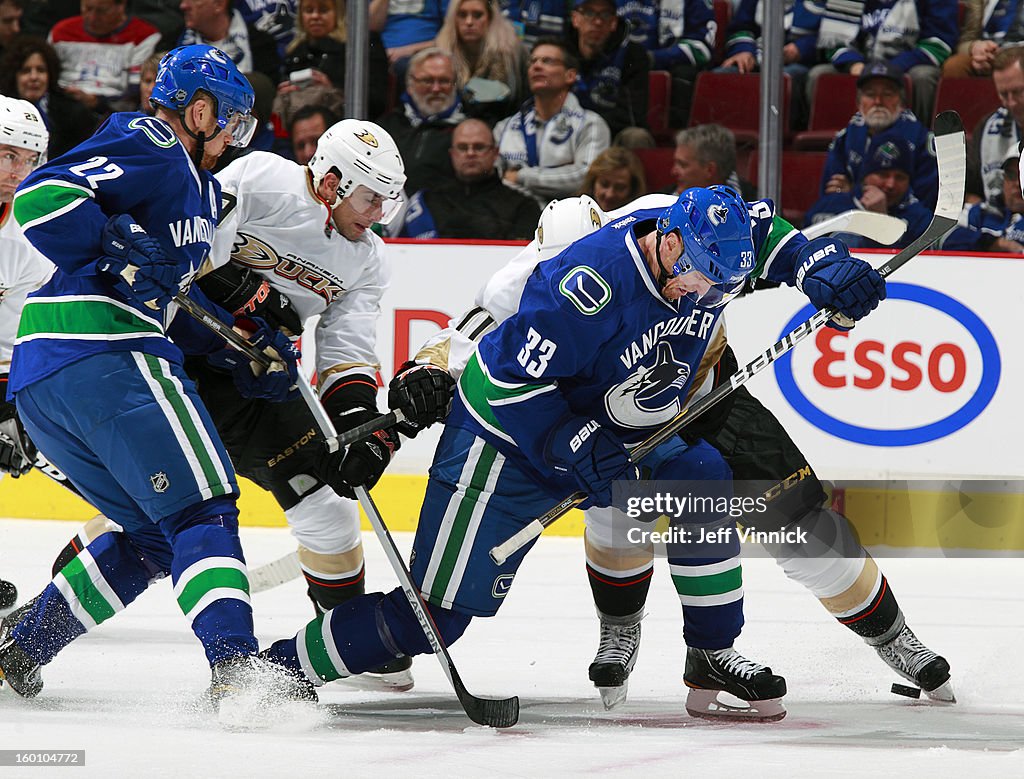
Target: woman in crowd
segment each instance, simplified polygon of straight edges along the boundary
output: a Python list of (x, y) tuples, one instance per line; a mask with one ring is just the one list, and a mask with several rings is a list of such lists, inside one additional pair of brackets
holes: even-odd
[(498, 0), (453, 0), (449, 3), (444, 23), (436, 39), (439, 47), (451, 52), (458, 85), (463, 92), (463, 102), (466, 113), (492, 123), (513, 113), (524, 98), (524, 49), (511, 23), (501, 12)]
[(618, 146), (611, 146), (596, 157), (587, 172), (580, 194), (592, 197), (606, 213), (617, 209), (646, 193), (646, 182), (643, 167), (638, 158), (628, 149)]
[(62, 154), (91, 136), (98, 125), (98, 117), (86, 107), (66, 94), (58, 84), (61, 65), (55, 50), (43, 39), (31, 36), (22, 36), (14, 39), (5, 51), (0, 67), (0, 93), (29, 101), (38, 109), (50, 133), (48, 155), (51, 159)]

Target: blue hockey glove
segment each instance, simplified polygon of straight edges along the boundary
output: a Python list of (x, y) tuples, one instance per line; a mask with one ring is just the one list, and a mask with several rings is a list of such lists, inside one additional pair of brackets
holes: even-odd
[(640, 477), (637, 468), (632, 462), (624, 446), (608, 431), (600, 426), (596, 421), (573, 415), (556, 427), (548, 438), (545, 449), (545, 458), (555, 471), (572, 475), (580, 490), (591, 496), (588, 505), (598, 507), (610, 506), (612, 502), (612, 483), (617, 480), (636, 480)]
[(818, 309), (833, 305), (842, 315), (834, 317), (828, 325), (840, 330), (850, 330), (855, 322), (870, 313), (886, 296), (885, 282), (877, 271), (867, 262), (850, 256), (848, 247), (840, 240), (828, 237), (822, 237), (810, 241), (800, 249), (797, 259), (796, 285)]
[(235, 326), (250, 332), (247, 337), (252, 345), (266, 354), (274, 361), (268, 371), (231, 346), (209, 356), (208, 360), (212, 366), (230, 371), (237, 389), (243, 397), (278, 402), (293, 399), (298, 396), (297, 382), (298, 378), (297, 365), (300, 353), (288, 337), (279, 331), (274, 330), (261, 318), (244, 318), (236, 320)]
[(180, 288), (182, 274), (175, 262), (167, 256), (159, 242), (151, 236), (126, 213), (110, 218), (102, 230), (101, 239), (103, 255), (97, 260), (96, 269), (116, 276), (125, 282), (135, 297), (153, 308), (165, 308)]

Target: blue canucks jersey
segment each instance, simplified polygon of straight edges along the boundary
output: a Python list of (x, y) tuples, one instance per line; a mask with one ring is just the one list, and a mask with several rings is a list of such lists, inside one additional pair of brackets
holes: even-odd
[(219, 211), (220, 186), (210, 172), (198, 171), (166, 121), (138, 113), (113, 114), (92, 138), (32, 173), (18, 189), (13, 211), (28, 240), (58, 267), (49, 282), (27, 299), (17, 334), (10, 376), (10, 394), (79, 359), (105, 351), (138, 351), (181, 362), (181, 350), (165, 335), (174, 306), (166, 312), (152, 310), (136, 299), (121, 281), (94, 268), (101, 251), (101, 232), (109, 217), (127, 213), (162, 245), (168, 256), (178, 261), (184, 290), (208, 255)]
[[(628, 445), (635, 444), (680, 412), (723, 308), (701, 308), (688, 297), (667, 302), (639, 244), (640, 237), (651, 230), (663, 209), (648, 209), (625, 216), (571, 245), (555, 258), (539, 264), (526, 283), (518, 311), (481, 340), (460, 379), (449, 423), (471, 430), (553, 488), (573, 487), (548, 466), (544, 450), (549, 432), (570, 415), (594, 419)], [(776, 214), (772, 201), (749, 202), (756, 258), (754, 276), (791, 284), (798, 251), (807, 239)]]

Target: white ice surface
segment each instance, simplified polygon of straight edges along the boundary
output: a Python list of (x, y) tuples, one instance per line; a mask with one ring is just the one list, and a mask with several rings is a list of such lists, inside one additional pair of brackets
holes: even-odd
[[(206, 687), (209, 673), (200, 647), (175, 605), (168, 582), (159, 582), (126, 611), (72, 644), (44, 670), (45, 690), (31, 702), (0, 691), (0, 749), (86, 749), (85, 768), (0, 768), (0, 776), (207, 777), (235, 776), (444, 777), (513, 777), (583, 775), (706, 777), (1024, 777), (1024, 678), (1018, 653), (1024, 645), (1023, 561), (1016, 559), (887, 559), (879, 561), (918, 636), (950, 660), (958, 704), (945, 707), (893, 696), (888, 689), (897, 678), (858, 638), (836, 624), (806, 591), (786, 579), (769, 559), (744, 562), (747, 625), (736, 647), (787, 677), (789, 717), (775, 724), (720, 724), (691, 719), (683, 708), (681, 614), (664, 565), (659, 560), (643, 627), (643, 644), (625, 705), (606, 713), (586, 676), (598, 633), (578, 539), (544, 538), (527, 559), (498, 618), (476, 621), (452, 651), (467, 686), (477, 695), (520, 695), (523, 710), (518, 726), (502, 732), (475, 726), (464, 717), (432, 655), (415, 660), (416, 690), (406, 693), (366, 692), (338, 682), (321, 689), (320, 710), (257, 732), (229, 732), (190, 704)], [(78, 528), (73, 523), (0, 520), (0, 576), (16, 583), (25, 599), (45, 585), (52, 558)], [(311, 615), (299, 580), (253, 597), (260, 645), (295, 632)], [(243, 529), (243, 542), (252, 566), (277, 558), (294, 548), (286, 530)], [(370, 589), (391, 589), (394, 580), (374, 536), (365, 536)], [(399, 545), (407, 549), (412, 536), (398, 535)]]

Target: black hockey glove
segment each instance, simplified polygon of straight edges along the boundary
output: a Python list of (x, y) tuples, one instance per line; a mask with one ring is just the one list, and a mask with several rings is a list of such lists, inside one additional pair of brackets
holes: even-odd
[(126, 213), (109, 218), (102, 231), (101, 240), (103, 255), (96, 262), (96, 269), (116, 277), (115, 286), (123, 288), (125, 284), (134, 297), (153, 308), (165, 308), (179, 290), (182, 274), (176, 263), (166, 255), (162, 246)]
[(413, 361), (408, 361), (401, 366), (389, 385), (388, 398), (388, 408), (401, 411), (408, 421), (398, 426), (399, 431), (413, 438), (420, 430), (436, 422), (444, 421), (450, 410), (456, 382), (447, 371), (433, 365), (418, 365)]
[[(327, 454), (319, 460), (317, 475), (337, 493), (346, 498), (355, 499), (354, 487), (361, 486), (370, 489), (376, 484), (401, 445), (400, 435), (393, 428), (378, 431), (340, 451)], [(381, 416), (377, 412), (366, 410), (355, 410), (344, 416), (349, 429)]]
[[(6, 473), (16, 478), (29, 472), (32, 468), (36, 458), (37, 450), (27, 435), (17, 415), (15, 406), (0, 399), (0, 472)], [(6, 387), (5, 383), (0, 382), (0, 387)]]
[(238, 317), (260, 317), (275, 329), (282, 330), (289, 336), (299, 336), (302, 332), (302, 319), (287, 297), (270, 285), (267, 280), (250, 269), (229, 263), (201, 277), (197, 282), (211, 300), (219, 304)]

